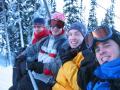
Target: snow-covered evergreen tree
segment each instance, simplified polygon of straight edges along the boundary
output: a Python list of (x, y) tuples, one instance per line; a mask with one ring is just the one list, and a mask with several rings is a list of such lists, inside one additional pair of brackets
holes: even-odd
[(85, 24), (85, 19), (84, 15), (85, 7), (83, 5), (83, 0), (80, 0), (80, 6), (79, 10), (80, 18), (81, 22), (84, 22)]
[(4, 52), (5, 49), (6, 51), (6, 47), (4, 46), (6, 46), (5, 33), (4, 26), (5, 28), (4, 23), (5, 23), (4, 20), (4, 12), (5, 14), (4, 9), (3, 4), (4, 6), (3, 0), (1, 0), (0, 3), (0, 54), (3, 54)]
[(73, 22), (80, 21), (81, 21), (80, 16), (80, 10), (79, 12), (80, 7), (78, 3), (78, 0), (64, 0), (65, 6), (64, 4), (63, 12), (65, 13), (66, 19), (66, 23), (68, 26), (69, 28), (70, 24), (72, 24)]
[[(32, 22), (34, 18), (34, 17), (39, 16), (39, 17), (43, 16), (44, 18), (46, 15), (45, 9), (46, 8), (42, 9), (43, 8), (41, 4), (40, 0), (12, 0), (12, 3), (11, 0), (6, 0), (6, 4), (8, 8), (5, 11), (4, 15), (1, 14), (3, 10), (3, 7), (2, 10), (0, 6), (0, 15), (5, 17), (0, 17), (0, 49), (1, 53), (4, 47), (4, 52), (6, 51), (7, 53), (6, 54), (9, 59), (10, 55), (10, 52), (17, 52), (20, 48), (25, 46), (29, 44), (30, 43), (33, 31)], [(36, 12), (38, 13), (38, 16), (37, 15)]]
[(50, 8), (50, 12), (53, 13), (56, 11), (56, 0), (50, 0), (48, 1), (48, 5)]
[[(8, 30), (9, 28), (9, 34), (11, 38), (10, 37), (10, 42), (12, 42), (11, 45), (13, 51), (17, 51), (20, 48), (25, 46), (30, 43), (30, 39), (32, 36), (33, 29), (32, 24), (32, 22), (35, 16), (35, 12), (38, 11), (38, 15), (40, 16), (44, 16), (42, 14), (43, 14), (42, 12), (40, 13), (39, 7), (40, 9), (41, 5), (40, 2), (37, 0), (24, 0), (26, 1), (20, 0), (22, 1), (18, 0), (18, 1), (15, 0), (13, 4), (12, 1), (10, 6), (9, 4), (9, 8), (12, 8), (10, 9), (9, 10), (9, 14), (10, 20), (8, 20), (10, 25), (9, 24)], [(22, 41), (21, 39), (23, 38), (23, 43), (21, 43)], [(15, 36), (14, 37), (14, 38), (11, 37)], [(22, 38), (20, 37), (23, 36)], [(22, 33), (21, 31), (22, 29)], [(13, 44), (14, 42), (14, 46)], [(12, 22), (14, 23), (11, 23)]]
[(96, 16), (96, 7), (95, 9), (96, 5), (96, 0), (91, 0), (91, 8), (89, 13), (88, 24), (88, 28), (89, 32), (93, 30), (94, 30), (94, 29), (98, 24)]
[(114, 0), (111, 0), (111, 5), (109, 9), (107, 9), (107, 12), (106, 12), (104, 20), (100, 23), (103, 24), (105, 24), (111, 27), (114, 27), (114, 18), (115, 14), (114, 11), (114, 7), (115, 3)]
[(3, 0), (1, 0), (0, 3), (0, 9), (1, 7), (0, 16), (0, 51), (1, 53), (0, 54), (5, 57), (9, 57), (8, 58), (10, 61), (11, 63), (11, 53), (10, 42), (8, 34), (7, 25), (7, 12), (8, 8), (7, 7), (7, 3)]

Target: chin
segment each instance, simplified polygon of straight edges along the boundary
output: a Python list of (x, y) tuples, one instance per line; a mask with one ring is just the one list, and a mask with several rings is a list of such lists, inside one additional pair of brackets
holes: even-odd
[(78, 48), (76, 46), (72, 46), (71, 48)]

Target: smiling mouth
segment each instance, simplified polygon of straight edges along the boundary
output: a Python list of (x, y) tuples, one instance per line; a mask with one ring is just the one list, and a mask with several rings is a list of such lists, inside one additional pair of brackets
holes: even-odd
[(105, 62), (108, 61), (109, 61), (110, 57), (111, 56), (105, 56), (100, 59)]
[(108, 62), (109, 61), (105, 61), (104, 63), (103, 61), (103, 64)]
[(77, 42), (71, 41), (71, 44), (77, 44)]

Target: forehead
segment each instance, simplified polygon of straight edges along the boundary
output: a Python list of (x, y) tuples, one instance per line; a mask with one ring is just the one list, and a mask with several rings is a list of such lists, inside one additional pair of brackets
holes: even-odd
[(112, 44), (113, 46), (115, 42), (116, 43), (114, 40), (110, 39), (102, 42), (97, 41), (99, 42), (96, 42), (95, 46), (99, 46), (107, 44)]
[(35, 23), (34, 22), (34, 26), (43, 26), (45, 24)]
[(68, 33), (81, 33), (79, 30), (75, 29), (71, 29)]

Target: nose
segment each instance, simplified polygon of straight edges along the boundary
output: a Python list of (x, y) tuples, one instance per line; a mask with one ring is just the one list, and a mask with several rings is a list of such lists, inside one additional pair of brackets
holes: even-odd
[(70, 37), (69, 35), (70, 40), (75, 41), (73, 40), (77, 40), (76, 39), (75, 35), (71, 35)]
[(35, 31), (39, 31), (39, 28), (34, 28)]

